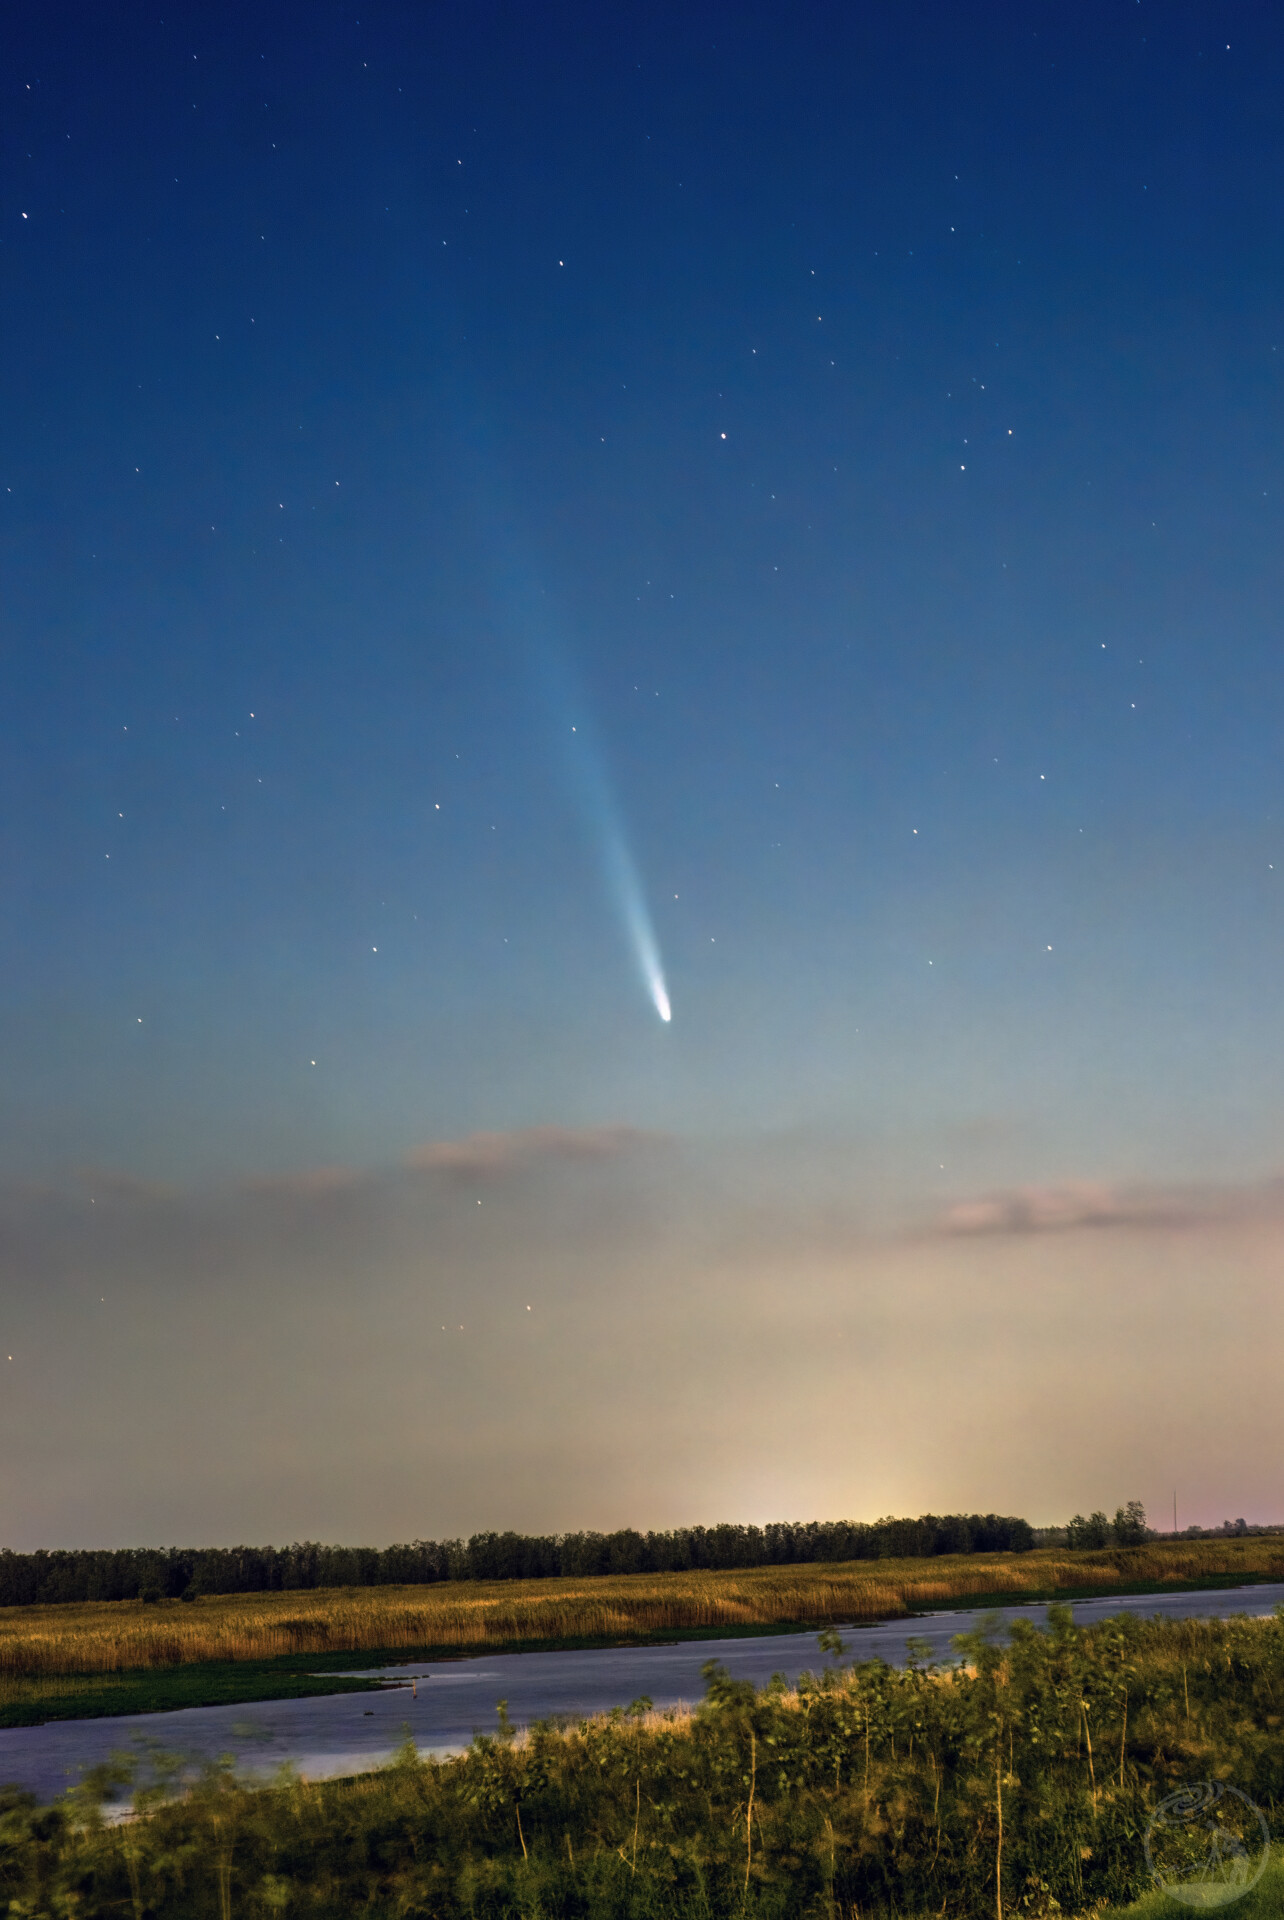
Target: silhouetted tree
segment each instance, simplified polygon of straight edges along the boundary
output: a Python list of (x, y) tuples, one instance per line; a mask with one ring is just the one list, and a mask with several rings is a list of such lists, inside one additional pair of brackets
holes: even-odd
[(1126, 1547), (1143, 1545), (1147, 1534), (1147, 1525), (1145, 1509), (1141, 1501), (1134, 1498), (1116, 1511), (1112, 1531), (1115, 1544)]

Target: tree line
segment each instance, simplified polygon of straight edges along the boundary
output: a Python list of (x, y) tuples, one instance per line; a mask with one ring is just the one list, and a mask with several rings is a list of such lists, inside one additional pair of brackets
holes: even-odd
[(330, 1546), (308, 1542), (283, 1547), (68, 1549), (29, 1552), (0, 1551), (0, 1606), (153, 1598), (197, 1598), (203, 1595), (386, 1585), (425, 1585), (449, 1581), (504, 1580), (743, 1569), (764, 1566), (1031, 1550), (1035, 1532), (1026, 1520), (1008, 1515), (928, 1515), (913, 1518), (679, 1528), (645, 1533), (632, 1529), (533, 1536), (510, 1532), (481, 1532), (466, 1540), (420, 1541), (383, 1548)]
[(1112, 1522), (1101, 1509), (1086, 1517), (1076, 1513), (1064, 1528), (1065, 1545), (1072, 1548), (1102, 1549), (1112, 1546), (1139, 1546), (1147, 1539), (1148, 1531), (1145, 1507), (1136, 1499), (1117, 1509)]

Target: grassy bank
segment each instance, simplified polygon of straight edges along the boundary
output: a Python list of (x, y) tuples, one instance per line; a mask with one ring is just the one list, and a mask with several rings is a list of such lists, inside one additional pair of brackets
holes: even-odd
[[(1178, 1787), (1216, 1777), (1249, 1794), (1278, 1834), (1284, 1814), (1284, 1622), (1113, 1622), (1078, 1630), (1063, 1610), (1044, 1633), (1022, 1622), (1006, 1645), (971, 1636), (963, 1670), (889, 1669), (877, 1661), (757, 1693), (715, 1668), (697, 1713), (652, 1714), (645, 1704), (576, 1725), (480, 1739), (456, 1761), (420, 1761), (409, 1752), (393, 1768), (357, 1779), (250, 1791), (216, 1768), (178, 1790), (173, 1777), (139, 1800), (140, 1819), (104, 1828), (94, 1806), (105, 1779), (43, 1813), (13, 1795), (0, 1817), (0, 1899), (13, 1913), (144, 1914), (163, 1920), (304, 1913), (316, 1920), (431, 1914), (438, 1920), (560, 1916), (573, 1920), (790, 1920), (821, 1914), (839, 1919), (1083, 1915), (1126, 1905), (1147, 1890), (1144, 1838), (1154, 1808)], [(1243, 1916), (1264, 1920), (1276, 1890), (1265, 1882)], [(1158, 1920), (1164, 1909), (1144, 1907), (1134, 1920)]]
[(556, 1643), (609, 1643), (700, 1629), (736, 1629), (902, 1617), (918, 1610), (1073, 1594), (1141, 1591), (1253, 1579), (1284, 1579), (1284, 1539), (1269, 1537), (1078, 1552), (1060, 1550), (714, 1572), (328, 1590), (204, 1598), (189, 1604), (125, 1602), (0, 1609), (0, 1706), (7, 1679), (102, 1674), (209, 1663), (269, 1663), (288, 1657), (382, 1652), (420, 1655)]
[[(1256, 1886), (1226, 1909), (1228, 1920), (1281, 1920), (1284, 1915), (1284, 1856), (1279, 1847)], [(1152, 1890), (1124, 1908), (1112, 1908), (1101, 1915), (1101, 1920), (1181, 1920), (1193, 1910), (1158, 1890)]]
[(0, 1679), (0, 1727), (34, 1726), (57, 1720), (154, 1713), (194, 1708), (377, 1690), (380, 1683), (368, 1679), (319, 1677), (275, 1664), (259, 1666), (248, 1662), (205, 1663), (89, 1675), (47, 1675)]

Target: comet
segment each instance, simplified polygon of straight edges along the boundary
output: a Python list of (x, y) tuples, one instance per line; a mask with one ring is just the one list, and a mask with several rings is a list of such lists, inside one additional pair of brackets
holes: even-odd
[(607, 842), (607, 872), (644, 987), (661, 1021), (667, 1025), (673, 1017), (658, 942), (651, 919), (641, 878), (618, 823), (612, 823), (615, 827)]
[(597, 851), (608, 893), (649, 1002), (663, 1025), (671, 1024), (672, 1008), (659, 946), (643, 880), (628, 837), (586, 692), (574, 668), (564, 620), (547, 590), (538, 584), (538, 573), (513, 511), (505, 508), (493, 466), (483, 470), (474, 457), (466, 462), (477, 476), (479, 498), (486, 498), (491, 591), (497, 607), (531, 673), (533, 691), (563, 749), (562, 766), (569, 794)]
[(598, 845), (607, 886), (644, 989), (662, 1024), (671, 1023), (672, 1011), (658, 941), (647, 900), (644, 884), (627, 838), (594, 731), (581, 705), (572, 729), (573, 751), (571, 758), (572, 784), (584, 821)]

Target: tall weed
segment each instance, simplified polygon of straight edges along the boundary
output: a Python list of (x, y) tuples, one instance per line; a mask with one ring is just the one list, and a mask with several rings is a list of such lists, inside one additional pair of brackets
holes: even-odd
[(1022, 1622), (1006, 1641), (990, 1631), (966, 1637), (958, 1666), (860, 1664), (756, 1692), (710, 1664), (705, 1702), (692, 1714), (652, 1714), (646, 1701), (604, 1717), (516, 1736), (501, 1711), (499, 1729), (453, 1761), (420, 1760), (410, 1747), (383, 1773), (315, 1785), (294, 1777), (254, 1792), (217, 1767), (185, 1785), (169, 1777), (139, 1794), (135, 1819), (107, 1826), (99, 1811), (107, 1774), (43, 1812), (12, 1793), (0, 1815), (0, 1895), (13, 1915), (152, 1915), (154, 1920), (230, 1920), (288, 1912), (328, 1920), (357, 1915), (496, 1920), (515, 1915), (617, 1920), (763, 1920), (948, 1915), (954, 1920), (1091, 1913), (1145, 1892), (1144, 1832), (1153, 1807), (1178, 1786), (1216, 1777), (1251, 1796), (1279, 1835), (1284, 1809), (1284, 1621), (1144, 1622), (1129, 1614), (1084, 1630), (1057, 1608), (1045, 1633)]

